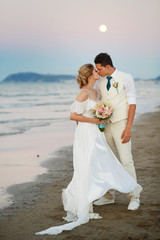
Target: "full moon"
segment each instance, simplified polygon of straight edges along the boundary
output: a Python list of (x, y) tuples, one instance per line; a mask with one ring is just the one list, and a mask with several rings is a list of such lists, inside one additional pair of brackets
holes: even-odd
[(100, 25), (99, 27), (99, 31), (102, 32), (106, 32), (107, 30), (107, 26), (103, 24), (104, 25)]

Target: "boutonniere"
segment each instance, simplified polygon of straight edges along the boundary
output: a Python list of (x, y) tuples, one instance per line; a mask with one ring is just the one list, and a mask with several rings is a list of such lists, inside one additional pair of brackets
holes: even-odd
[(115, 89), (116, 87), (117, 93), (118, 94), (119, 94), (118, 87), (118, 82), (115, 82), (112, 84)]

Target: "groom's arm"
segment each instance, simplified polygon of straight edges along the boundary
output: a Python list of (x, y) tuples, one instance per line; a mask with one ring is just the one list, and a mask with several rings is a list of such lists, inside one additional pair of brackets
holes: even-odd
[(128, 116), (127, 125), (121, 136), (122, 142), (122, 143), (126, 143), (130, 140), (131, 136), (131, 131), (132, 125), (134, 118), (136, 109), (136, 105), (135, 104), (131, 104), (130, 106), (129, 104)]
[(125, 73), (124, 78), (124, 87), (127, 99), (129, 105), (128, 116), (126, 128), (124, 130), (121, 136), (122, 142), (122, 143), (126, 143), (130, 140), (131, 136), (131, 130), (135, 114), (136, 108), (136, 97), (135, 86), (134, 81), (132, 75)]

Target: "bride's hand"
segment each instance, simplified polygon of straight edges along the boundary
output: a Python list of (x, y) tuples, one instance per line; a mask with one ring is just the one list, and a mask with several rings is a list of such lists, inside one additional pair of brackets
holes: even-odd
[(107, 121), (106, 119), (100, 121), (97, 117), (96, 120), (95, 124), (96, 123), (97, 124), (106, 125)]

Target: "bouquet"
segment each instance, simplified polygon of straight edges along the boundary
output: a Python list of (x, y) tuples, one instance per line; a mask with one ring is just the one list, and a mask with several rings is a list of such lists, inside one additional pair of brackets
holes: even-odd
[[(92, 110), (93, 116), (99, 118), (100, 121), (106, 119), (110, 118), (113, 112), (113, 110), (110, 106), (110, 105), (104, 102), (99, 103), (101, 104), (96, 104), (94, 108), (92, 108)], [(104, 132), (105, 128), (105, 125), (99, 124), (98, 125), (98, 126), (101, 132)]]

